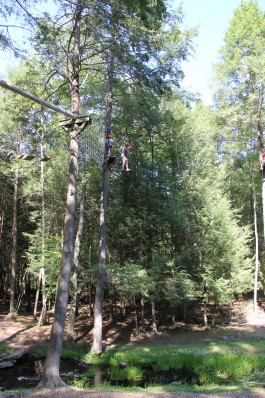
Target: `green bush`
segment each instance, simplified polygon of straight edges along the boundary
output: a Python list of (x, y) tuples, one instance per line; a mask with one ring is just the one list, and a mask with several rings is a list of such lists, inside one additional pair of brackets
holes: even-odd
[(86, 377), (88, 376), (83, 376), (79, 379), (75, 379), (71, 382), (71, 386), (76, 388), (83, 389), (89, 389), (90, 387), (90, 378)]
[(122, 368), (114, 366), (109, 369), (110, 379), (110, 380), (115, 381), (126, 381), (130, 383), (136, 383), (142, 380), (143, 376), (143, 372), (139, 367), (131, 365), (132, 366), (127, 366), (124, 368)]

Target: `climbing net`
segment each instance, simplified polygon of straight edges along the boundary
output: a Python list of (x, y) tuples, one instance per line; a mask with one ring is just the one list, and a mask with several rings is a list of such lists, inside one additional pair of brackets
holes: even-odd
[(104, 126), (99, 124), (93, 124), (91, 125), (81, 133), (80, 143), (84, 151), (86, 161), (92, 159), (101, 166), (104, 159), (105, 141), (104, 130)]

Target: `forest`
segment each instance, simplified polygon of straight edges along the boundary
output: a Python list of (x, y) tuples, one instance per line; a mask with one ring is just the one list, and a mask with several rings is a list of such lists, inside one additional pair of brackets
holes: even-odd
[[(54, 309), (54, 320), (46, 363), (47, 371), (42, 380), (43, 385), (60, 385), (58, 370), (66, 317), (68, 339), (73, 342), (75, 318), (79, 305), (88, 304), (88, 316), (94, 318), (94, 338), (91, 350), (96, 353), (102, 352), (102, 320), (106, 306), (113, 319), (129, 308), (134, 308), (136, 329), (145, 330), (147, 324), (154, 334), (158, 332), (159, 319), (184, 320), (189, 308), (203, 307), (203, 322), (206, 327), (210, 322), (208, 310), (210, 304), (222, 305), (243, 297), (253, 298), (255, 312), (264, 295), (265, 181), (262, 157), (265, 122), (265, 15), (257, 0), (245, 0), (235, 9), (219, 53), (219, 61), (214, 66), (214, 104), (210, 106), (203, 103), (200, 97), (182, 88), (183, 62), (187, 62), (194, 52), (194, 40), (198, 33), (196, 27), (184, 28), (185, 17), (181, 5), (175, 11), (166, 0), (72, 0), (51, 1), (49, 11), (35, 14), (36, 8), (41, 9), (42, 1), (0, 1), (0, 12), (7, 24), (0, 27), (0, 52), (16, 54), (17, 64), (8, 70), (8, 87), (0, 80), (0, 301), (2, 312), (14, 319), (19, 312), (33, 313), (41, 326), (47, 322), (47, 311)], [(14, 18), (19, 18), (25, 30), (24, 42), (18, 47), (11, 35)], [(121, 154), (124, 146), (127, 141), (128, 171), (123, 167)], [(15, 87), (43, 100), (39, 103), (22, 95)]]

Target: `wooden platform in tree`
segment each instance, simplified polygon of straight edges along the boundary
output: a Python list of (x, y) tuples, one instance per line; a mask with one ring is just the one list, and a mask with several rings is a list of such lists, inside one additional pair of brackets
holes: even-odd
[(19, 158), (22, 158), (24, 160), (32, 160), (37, 156), (30, 154), (26, 154), (21, 157)]
[(48, 161), (52, 158), (50, 156), (44, 155), (40, 160), (44, 162)]
[(104, 160), (104, 164), (103, 162), (104, 166), (106, 166), (111, 167), (115, 162), (117, 157), (115, 156), (114, 156), (110, 155), (112, 156), (107, 156)]
[(59, 126), (64, 127), (69, 127), (75, 124), (81, 125), (86, 122), (88, 123), (86, 124), (91, 124), (92, 122), (92, 120), (90, 116), (81, 116), (74, 119), (68, 119), (60, 121), (59, 122)]

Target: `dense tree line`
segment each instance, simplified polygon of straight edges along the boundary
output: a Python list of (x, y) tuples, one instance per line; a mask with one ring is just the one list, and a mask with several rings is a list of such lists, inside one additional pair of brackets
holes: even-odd
[[(185, 311), (190, 306), (203, 305), (204, 321), (208, 325), (207, 305), (212, 302), (219, 304), (230, 302), (242, 294), (252, 294), (258, 299), (257, 291), (263, 292), (263, 251), (264, 243), (263, 220), (264, 178), (258, 166), (259, 152), (263, 149), (264, 111), (264, 39), (265, 17), (257, 1), (244, 1), (235, 11), (225, 38), (225, 45), (220, 51), (220, 62), (216, 67), (216, 101), (212, 108), (180, 89), (183, 76), (181, 64), (193, 51), (194, 29), (184, 30), (182, 23), (183, 17), (181, 8), (174, 12), (167, 7), (164, 1), (96, 1), (55, 2), (56, 7), (52, 13), (34, 17), (34, 10), (27, 5), (20, 10), (30, 22), (31, 36), (28, 52), (8, 74), (8, 80), (17, 86), (79, 115), (90, 115), (93, 123), (79, 133), (79, 169), (75, 207), (72, 214), (74, 225), (72, 241), (69, 245), (73, 263), (69, 297), (76, 313), (76, 302), (87, 302), (91, 318), (102, 262), (99, 258), (99, 243), (102, 239), (100, 198), (105, 167), (88, 157), (82, 138), (89, 129), (96, 135), (104, 137), (106, 128), (111, 130), (113, 137), (113, 154), (118, 157), (107, 173), (108, 185), (106, 251), (104, 259), (104, 298), (113, 319), (117, 316), (117, 302), (125, 312), (127, 307), (135, 307), (136, 328), (144, 330), (148, 318), (155, 334), (159, 319), (166, 314), (174, 321), (180, 316), (185, 319)], [(41, 310), (40, 323), (46, 323), (46, 310), (54, 308), (59, 270), (63, 263), (62, 246), (65, 241), (65, 209), (69, 154), (69, 132), (58, 126), (61, 116), (12, 92), (1, 90), (0, 105), (0, 195), (1, 301), (12, 317), (23, 309), (34, 312), (36, 318)], [(128, 137), (132, 147), (129, 154), (130, 172), (121, 171), (120, 154), (124, 136)], [(10, 7), (0, 4), (1, 13), (8, 19), (14, 10), (10, 0)], [(1, 32), (0, 43), (3, 48), (12, 47), (12, 40)], [(48, 374), (43, 384), (59, 385), (60, 381)], [(74, 336), (74, 325), (68, 329), (71, 342)], [(76, 150), (72, 145), (72, 131), (70, 158)], [(105, 148), (102, 144), (102, 163)]]

